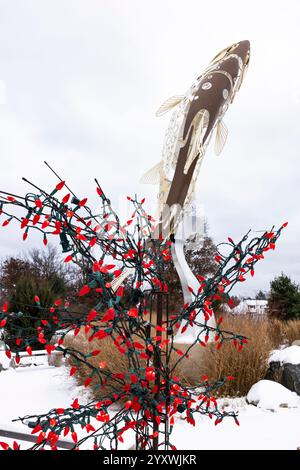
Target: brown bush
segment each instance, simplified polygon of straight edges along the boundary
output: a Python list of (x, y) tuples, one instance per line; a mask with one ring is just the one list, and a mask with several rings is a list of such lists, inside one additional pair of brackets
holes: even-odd
[(292, 344), (296, 340), (300, 340), (300, 320), (296, 320), (282, 321), (278, 319), (269, 319), (269, 334), (272, 339), (274, 343), (274, 348), (284, 344), (288, 346)]
[[(90, 353), (94, 350), (100, 350), (100, 352), (97, 356), (93, 356), (87, 359), (88, 363), (98, 368), (101, 362), (102, 364), (107, 372), (118, 373), (129, 373), (127, 356), (119, 352), (112, 341), (111, 337), (107, 337), (101, 340), (96, 339), (91, 342), (88, 341), (88, 338), (82, 330), (76, 337), (69, 335), (65, 337), (64, 346), (86, 354)], [(94, 393), (95, 397), (99, 398), (112, 392), (120, 393), (120, 387), (113, 382), (113, 384), (100, 387), (100, 380), (94, 377), (90, 385)], [(76, 365), (77, 369), (76, 378), (79, 384), (83, 385), (87, 377), (89, 377), (91, 373), (91, 369), (85, 364), (75, 362), (74, 358), (70, 357), (68, 359), (69, 365)], [(116, 390), (113, 386), (117, 386)]]
[[(258, 319), (244, 315), (233, 316), (229, 315), (224, 317), (222, 325), (223, 329), (241, 334), (249, 338), (249, 342), (239, 353), (231, 342), (226, 342), (220, 350), (216, 350), (215, 343), (208, 344), (206, 348), (196, 345), (192, 348), (190, 360), (184, 359), (174, 372), (183, 383), (193, 386), (200, 382), (203, 372), (207, 375), (211, 381), (219, 380), (226, 376), (231, 375), (236, 378), (232, 381), (228, 382), (219, 390), (222, 396), (245, 396), (253, 384), (264, 378), (268, 367), (267, 361), (271, 350), (278, 348), (282, 343), (290, 344), (296, 339), (300, 339), (300, 321), (282, 322), (278, 320)], [(77, 337), (67, 336), (65, 340), (64, 345), (85, 353), (89, 353), (95, 349), (100, 349), (101, 353), (97, 356), (89, 359), (90, 364), (98, 366), (101, 361), (106, 361), (106, 370), (119, 373), (129, 373), (127, 357), (119, 352), (109, 337), (99, 341), (95, 340), (89, 344), (85, 335), (81, 332)], [(91, 370), (83, 364), (78, 367), (77, 378), (81, 385), (89, 375)], [(107, 387), (96, 389), (97, 382), (95, 379), (91, 384), (96, 397), (102, 396), (113, 389)], [(72, 364), (72, 359), (68, 360)]]
[(296, 339), (300, 339), (300, 321), (295, 320), (286, 322), (278, 320), (270, 320), (267, 318), (260, 319), (246, 315), (232, 316), (225, 316), (222, 325), (223, 329), (239, 333), (249, 338), (249, 342), (239, 353), (231, 342), (225, 343), (221, 349), (217, 351), (213, 344), (209, 344), (208, 346), (202, 353), (196, 373), (195, 380), (189, 380), (192, 385), (196, 384), (203, 373), (207, 374), (210, 380), (219, 380), (228, 375), (231, 375), (235, 377), (234, 381), (228, 382), (220, 389), (221, 396), (241, 396), (246, 395), (253, 384), (264, 378), (268, 367), (268, 358), (271, 351), (284, 344), (289, 345)]
[(212, 381), (221, 379), (229, 375), (233, 376), (234, 380), (226, 383), (219, 392), (224, 396), (242, 396), (246, 395), (253, 384), (264, 378), (268, 366), (267, 362), (270, 351), (279, 345), (275, 341), (269, 334), (270, 325), (267, 319), (257, 319), (246, 316), (229, 316), (224, 318), (223, 329), (239, 333), (249, 338), (249, 341), (239, 353), (232, 342), (226, 342), (220, 350), (216, 350), (216, 348), (211, 346), (205, 353), (203, 361), (203, 370)]
[(286, 343), (287, 341), (286, 335), (285, 332), (285, 323), (280, 320), (272, 318), (268, 320), (268, 334), (271, 340), (273, 347), (273, 348), (277, 348), (281, 345)]

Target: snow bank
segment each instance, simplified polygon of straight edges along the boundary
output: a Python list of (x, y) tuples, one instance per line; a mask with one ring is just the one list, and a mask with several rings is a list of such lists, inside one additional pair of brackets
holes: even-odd
[(288, 363), (293, 364), (300, 364), (300, 347), (296, 345), (294, 345), (280, 350), (276, 350), (272, 351), (268, 362), (279, 362), (282, 364)]
[(300, 397), (296, 393), (292, 392), (286, 388), (282, 385), (276, 382), (267, 380), (261, 380), (252, 386), (247, 396), (247, 401), (252, 404), (265, 409), (274, 410), (280, 407), (280, 406), (289, 408), (300, 407)]

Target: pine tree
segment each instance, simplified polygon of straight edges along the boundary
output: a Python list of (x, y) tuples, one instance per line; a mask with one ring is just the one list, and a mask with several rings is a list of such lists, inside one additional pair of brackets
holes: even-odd
[(291, 278), (283, 273), (279, 276), (274, 278), (270, 285), (271, 289), (270, 290), (269, 304), (270, 314), (279, 318), (285, 320), (296, 318), (300, 318), (300, 297), (299, 286), (291, 280)]

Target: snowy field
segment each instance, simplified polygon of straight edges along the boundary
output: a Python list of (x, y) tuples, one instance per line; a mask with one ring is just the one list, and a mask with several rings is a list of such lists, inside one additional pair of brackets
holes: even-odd
[[(219, 405), (239, 412), (240, 427), (236, 425), (230, 418), (217, 427), (205, 416), (197, 419), (195, 428), (188, 424), (178, 416), (172, 436), (172, 443), (179, 449), (193, 450), (198, 449), (277, 449), (294, 450), (300, 446), (300, 398), (285, 389), (279, 390), (273, 388), (273, 382), (264, 381), (251, 392), (254, 399), (260, 396), (271, 383), (272, 390), (268, 391), (269, 399), (259, 402), (259, 407), (247, 404), (245, 398), (227, 399), (219, 399)], [(0, 428), (23, 432), (27, 432), (27, 428), (19, 422), (12, 422), (12, 420), (21, 416), (45, 412), (54, 407), (66, 407), (78, 396), (81, 403), (89, 398), (85, 389), (76, 385), (75, 379), (69, 377), (66, 367), (39, 367), (11, 369), (0, 373)], [(287, 395), (282, 395), (283, 401), (289, 402), (292, 407), (286, 408), (279, 407), (280, 393), (288, 391)], [(129, 448), (133, 443), (132, 436), (128, 435), (122, 448)], [(30, 447), (31, 443), (20, 443), (23, 449)], [(0, 441), (12, 442), (0, 436)]]

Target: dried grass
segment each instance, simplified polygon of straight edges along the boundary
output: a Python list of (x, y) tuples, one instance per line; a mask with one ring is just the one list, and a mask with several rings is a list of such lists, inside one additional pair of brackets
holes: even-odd
[[(129, 373), (127, 356), (118, 351), (110, 337), (99, 340), (96, 339), (91, 342), (88, 341), (88, 338), (82, 330), (76, 337), (69, 335), (64, 339), (64, 346), (86, 354), (88, 354), (95, 350), (100, 350), (100, 352), (97, 356), (93, 356), (87, 359), (87, 362), (93, 366), (105, 368), (106, 372), (117, 373)], [(87, 377), (89, 377), (91, 373), (91, 369), (85, 364), (75, 362), (73, 358), (69, 356), (68, 361), (69, 365), (76, 365), (77, 369), (76, 378), (79, 384), (83, 385)], [(112, 385), (108, 385), (100, 387), (99, 379), (95, 378), (94, 377), (90, 385), (94, 393), (95, 397), (100, 398), (114, 391), (120, 391), (120, 387), (113, 389)], [(145, 367), (145, 362), (141, 361), (141, 365)]]
[[(193, 386), (200, 382), (204, 372), (211, 382), (232, 374), (236, 379), (225, 384), (219, 392), (224, 396), (245, 396), (253, 384), (264, 378), (268, 367), (267, 361), (271, 350), (278, 348), (282, 344), (290, 345), (295, 339), (300, 339), (300, 320), (296, 321), (282, 322), (278, 320), (258, 319), (244, 315), (235, 316), (229, 315), (224, 317), (222, 325), (224, 329), (242, 334), (249, 338), (249, 342), (239, 353), (231, 342), (225, 343), (221, 349), (217, 350), (214, 344), (209, 344), (205, 349), (198, 345), (192, 348), (190, 360), (184, 359), (176, 369), (175, 373), (183, 383)], [(98, 366), (103, 360), (106, 364), (106, 370), (119, 373), (129, 373), (127, 357), (118, 351), (109, 337), (105, 339), (89, 343), (85, 335), (81, 332), (77, 337), (67, 336), (64, 342), (65, 346), (71, 347), (86, 354), (95, 349), (100, 349), (101, 353), (97, 356), (89, 359), (89, 363)], [(91, 372), (85, 364), (78, 366), (77, 379), (82, 385)], [(94, 379), (90, 386), (94, 389), (94, 394), (98, 397), (111, 391), (106, 387), (96, 391), (94, 387), (97, 383)], [(178, 359), (177, 355), (172, 362)], [(72, 359), (68, 360), (72, 364)]]
[(291, 345), (293, 341), (298, 340), (300, 340), (300, 320), (291, 320), (285, 323), (284, 324), (284, 334), (289, 345)]
[(229, 316), (224, 318), (223, 328), (227, 330), (237, 332), (249, 338), (249, 342), (239, 353), (232, 342), (226, 342), (219, 351), (211, 347), (206, 351), (203, 361), (203, 370), (208, 376), (210, 380), (218, 380), (231, 374), (236, 379), (225, 383), (220, 392), (224, 396), (242, 396), (246, 395), (253, 384), (264, 378), (268, 367), (267, 361), (269, 356), (270, 351), (279, 345), (270, 335), (270, 327), (268, 319), (257, 319), (246, 316), (239, 316), (235, 317)]

